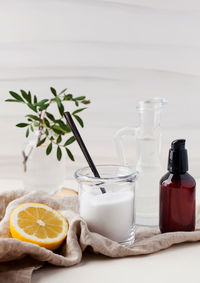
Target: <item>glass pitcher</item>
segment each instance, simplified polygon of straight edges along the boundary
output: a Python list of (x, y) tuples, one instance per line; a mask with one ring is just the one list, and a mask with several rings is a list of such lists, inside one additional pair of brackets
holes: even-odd
[(166, 100), (162, 98), (153, 98), (145, 101), (139, 101), (136, 108), (139, 118), (139, 125), (135, 128), (129, 128), (131, 127), (124, 128), (118, 131), (115, 136), (115, 142), (120, 162), (124, 165), (128, 165), (124, 152), (123, 139), (126, 136), (131, 135), (135, 136), (136, 142), (136, 152), (137, 156), (136, 169), (139, 173), (139, 177), (136, 183), (136, 224), (141, 225), (154, 226), (158, 225), (159, 213), (159, 182), (163, 172), (160, 160), (161, 137), (160, 122), (161, 111), (166, 103)]

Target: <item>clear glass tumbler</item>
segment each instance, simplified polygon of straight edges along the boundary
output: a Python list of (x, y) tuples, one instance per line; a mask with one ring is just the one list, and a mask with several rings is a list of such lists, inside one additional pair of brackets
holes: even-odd
[[(137, 176), (137, 172), (134, 172), (130, 167), (117, 165), (101, 165), (96, 167), (101, 177), (101, 178), (93, 177), (90, 167), (87, 167), (80, 169), (75, 172), (75, 177), (79, 184), (79, 193), (80, 215), (87, 223), (90, 231), (98, 233), (108, 238), (121, 244), (132, 244), (135, 239), (135, 183)], [(105, 193), (101, 193), (105, 190)]]

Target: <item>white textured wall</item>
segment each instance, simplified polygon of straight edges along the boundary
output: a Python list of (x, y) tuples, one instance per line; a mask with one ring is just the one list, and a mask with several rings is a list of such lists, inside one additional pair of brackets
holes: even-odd
[[(183, 137), (187, 138), (190, 157), (190, 166), (195, 175), (200, 177), (200, 77), (200, 5), (199, 1), (120, 0), (10, 0), (0, 2), (0, 90), (1, 94), (0, 107), (1, 144), (0, 151), (0, 178), (19, 178), (20, 151), (25, 137), (22, 129), (14, 128), (16, 123), (22, 121), (25, 110), (23, 105), (4, 103), (9, 90), (29, 89), (38, 94), (42, 97), (48, 95), (50, 86), (60, 89), (67, 87), (75, 94), (89, 96), (92, 102), (87, 112), (82, 115), (85, 120), (86, 127), (82, 132), (87, 144), (96, 163), (110, 163), (117, 162), (112, 139), (114, 132), (119, 128), (126, 125), (135, 125), (136, 121), (135, 106), (137, 100), (157, 96), (165, 97), (169, 102), (163, 114), (163, 143), (162, 156), (165, 164), (170, 141), (175, 138)], [(75, 155), (78, 161), (75, 165), (68, 162), (67, 177), (71, 178), (75, 167), (86, 164), (76, 144), (74, 146)]]

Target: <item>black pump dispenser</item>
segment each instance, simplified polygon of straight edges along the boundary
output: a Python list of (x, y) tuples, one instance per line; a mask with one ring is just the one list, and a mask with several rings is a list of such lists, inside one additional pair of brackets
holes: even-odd
[(171, 173), (182, 173), (182, 174), (188, 171), (188, 158), (187, 151), (185, 148), (185, 139), (177, 139), (179, 140), (174, 140), (171, 144), (171, 148), (169, 151), (168, 167), (168, 171)]

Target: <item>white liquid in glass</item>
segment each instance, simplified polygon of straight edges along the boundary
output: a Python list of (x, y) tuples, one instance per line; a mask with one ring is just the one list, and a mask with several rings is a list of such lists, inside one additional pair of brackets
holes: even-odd
[(122, 192), (118, 192), (112, 193), (108, 192), (104, 194), (97, 192), (82, 192), (80, 199), (80, 214), (84, 219), (87, 223), (90, 230), (98, 233), (112, 240), (119, 242), (125, 242), (130, 240), (130, 235), (133, 236), (135, 224), (134, 217), (134, 193), (130, 191), (124, 191)]

